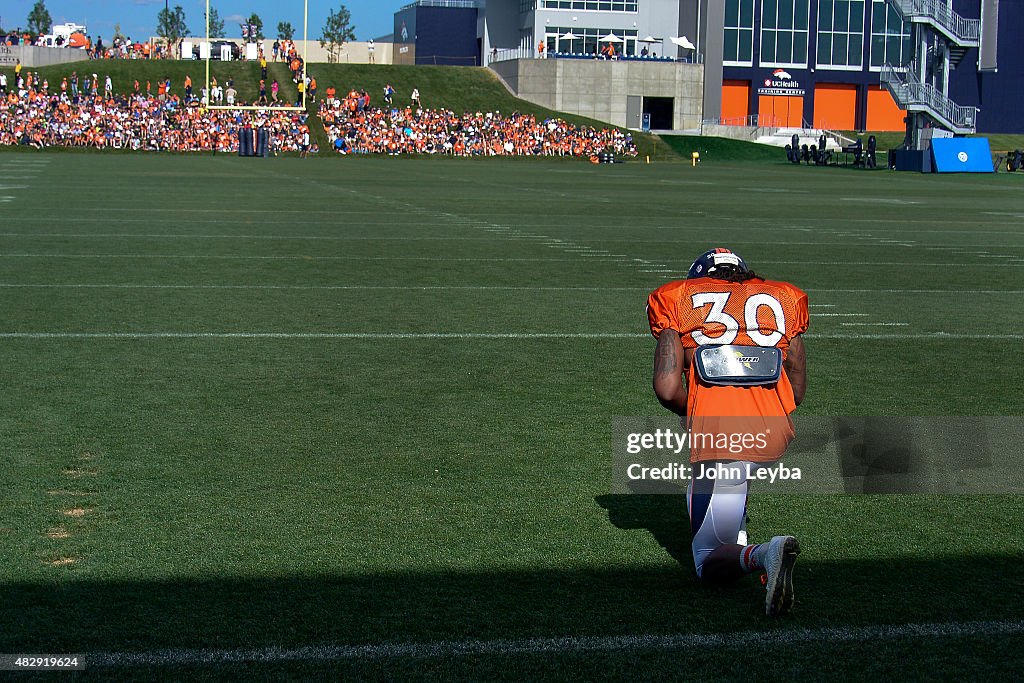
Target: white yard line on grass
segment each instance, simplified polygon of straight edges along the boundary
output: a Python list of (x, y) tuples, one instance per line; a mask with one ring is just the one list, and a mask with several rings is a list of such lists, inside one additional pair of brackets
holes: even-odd
[(378, 256), (336, 256), (282, 255), (270, 256), (248, 255), (174, 254), (92, 254), (0, 253), (0, 258), (53, 258), (84, 259), (188, 259), (227, 260), (270, 260), (328, 261), (347, 260), (388, 261), (430, 261), (453, 262), (461, 261), (480, 262), (580, 262), (580, 258), (566, 258), (552, 257), (548, 258), (482, 257), (458, 257)]
[(441, 658), (470, 656), (553, 655), (590, 652), (699, 651), (708, 648), (769, 650), (777, 647), (822, 644), (877, 642), (1019, 635), (1024, 632), (1024, 621), (1006, 620), (885, 625), (768, 629), (713, 633), (650, 634), (482, 640), (451, 640), (416, 643), (389, 643), (358, 645), (319, 645), (294, 648), (269, 647), (225, 650), (203, 649), (170, 649), (135, 652), (107, 652), (87, 653), (82, 656), (89, 667), (178, 666), (230, 664), (234, 663), (313, 662)]
[(120, 289), (195, 290), (293, 290), (301, 291), (368, 290), (390, 290), (407, 292), (464, 290), (473, 291), (541, 291), (592, 292), (615, 291), (647, 292), (650, 288), (626, 287), (555, 286), (512, 286), (490, 285), (278, 285), (268, 284), (222, 285), (156, 284), (85, 284), (79, 283), (57, 284), (40, 284), (0, 283), (0, 289)]
[[(350, 255), (338, 256), (284, 255), (149, 254), (143, 253), (113, 254), (63, 253), (30, 253), (22, 252), (0, 253), (0, 258), (131, 259), (207, 259), (246, 260), (372, 260), (376, 261), (407, 260), (448, 262), (461, 261), (501, 262), (532, 261), (579, 261), (584, 256), (591, 258), (630, 262), (639, 268), (648, 267), (661, 269), (647, 272), (663, 272), (682, 273), (686, 268), (671, 268), (667, 264), (637, 258), (617, 259), (614, 255), (589, 252), (570, 252), (561, 245), (556, 245), (563, 253), (575, 253), (577, 258), (523, 258), (457, 257), (371, 256)], [(875, 261), (846, 262), (836, 261), (782, 261), (768, 260), (758, 261), (759, 264), (776, 265), (882, 266), (891, 267), (980, 267), (1017, 268), (1024, 264), (1023, 259), (1000, 262), (958, 263)], [(419, 240), (444, 239), (486, 240), (489, 238), (414, 238)], [(365, 238), (370, 239), (405, 239), (401, 238)], [(522, 241), (510, 238), (499, 241)]]
[(1024, 295), (1024, 290), (1012, 290), (948, 289), (878, 289), (856, 288), (845, 289), (841, 288), (806, 288), (804, 292), (815, 293), (858, 293), (907, 294), (921, 294), (960, 295), (968, 294), (1001, 295)]
[[(0, 332), (0, 339), (62, 340), (66, 339), (103, 340), (217, 339), (272, 340), (460, 340), (464, 339), (499, 340), (590, 339), (598, 340), (635, 339), (651, 339), (650, 333), (636, 332), (582, 333), (578, 332), (423, 332), (394, 333), (380, 332), (338, 332), (334, 333), (300, 332)], [(808, 337), (815, 339), (856, 340), (864, 339), (875, 340), (1024, 340), (1024, 334), (964, 334), (939, 331), (915, 333), (808, 333)]]

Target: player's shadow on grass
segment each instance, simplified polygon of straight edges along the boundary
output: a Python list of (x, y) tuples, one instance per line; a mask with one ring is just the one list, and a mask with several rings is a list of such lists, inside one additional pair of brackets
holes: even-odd
[(659, 544), (669, 555), (683, 566), (692, 567), (692, 555), (685, 492), (681, 489), (656, 493), (612, 494), (594, 497), (597, 504), (607, 511), (611, 523), (619, 529), (628, 530), (644, 529), (650, 532)]
[[(726, 594), (700, 586), (691, 573), (669, 563), (595, 566), (589, 560), (578, 565), (536, 568), (444, 569), (417, 572), (311, 573), (288, 576), (234, 576), (196, 570), (196, 576), (153, 580), (74, 578), (8, 581), (0, 592), (5, 602), (0, 614), (0, 652), (44, 652), (151, 651), (166, 648), (217, 648), (299, 647), (339, 644), (431, 642), (449, 640), (744, 631), (763, 627), (763, 588), (754, 579), (739, 581)], [(1020, 619), (1024, 613), (1024, 583), (1019, 555), (978, 553), (961, 556), (873, 557), (821, 560), (810, 546), (798, 564), (797, 606), (792, 618), (778, 625), (804, 627), (871, 624)], [(677, 548), (681, 536), (670, 520), (682, 520), (670, 506), (681, 499), (674, 496), (651, 496), (603, 499), (621, 524), (646, 524)]]

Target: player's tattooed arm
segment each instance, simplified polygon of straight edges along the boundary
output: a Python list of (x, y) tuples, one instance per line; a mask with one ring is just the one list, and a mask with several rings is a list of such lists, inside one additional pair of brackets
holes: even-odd
[(666, 408), (679, 415), (686, 415), (686, 400), (687, 396), (686, 385), (683, 380), (684, 352), (678, 331), (670, 329), (664, 329), (659, 335), (655, 352), (653, 378), (653, 389), (660, 403)]
[(804, 397), (807, 385), (806, 368), (806, 356), (801, 334), (792, 339), (788, 348), (786, 359), (784, 363), (784, 368), (792, 386), (796, 405), (800, 405)]

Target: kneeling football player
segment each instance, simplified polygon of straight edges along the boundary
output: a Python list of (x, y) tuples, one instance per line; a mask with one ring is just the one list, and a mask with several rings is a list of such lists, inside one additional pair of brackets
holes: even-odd
[[(751, 473), (777, 462), (794, 436), (790, 416), (805, 396), (806, 368), (802, 335), (808, 327), (807, 294), (789, 283), (766, 280), (749, 270), (743, 259), (725, 248), (705, 252), (692, 264), (686, 279), (667, 283), (650, 294), (647, 307), (651, 332), (657, 339), (652, 387), (661, 404), (680, 416), (689, 434), (693, 476), (688, 484), (687, 499), (696, 572), (702, 580), (720, 582), (757, 572), (767, 573), (766, 613), (771, 616), (788, 612), (793, 606), (792, 570), (800, 547), (793, 536), (779, 535), (762, 544), (747, 544), (745, 524), (748, 487)], [(740, 448), (723, 448), (721, 443), (699, 442), (697, 437), (725, 433), (759, 433)]]

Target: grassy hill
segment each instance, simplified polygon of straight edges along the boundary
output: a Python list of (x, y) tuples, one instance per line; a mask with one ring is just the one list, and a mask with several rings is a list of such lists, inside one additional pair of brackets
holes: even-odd
[[(396, 89), (395, 105), (407, 105), (413, 88), (419, 88), (423, 105), (429, 108), (445, 108), (456, 112), (479, 111), (522, 112), (544, 118), (556, 116), (576, 124), (604, 128), (609, 124), (540, 107), (512, 96), (491, 71), (484, 68), (425, 66), (310, 64), (310, 74), (316, 78), (321, 95), (331, 84), (341, 93), (354, 88), (368, 91), (373, 105), (382, 105), (384, 86), (389, 83)], [(59, 88), (61, 78), (77, 71), (79, 75), (97, 73), (101, 81), (109, 73), (117, 92), (131, 91), (134, 79), (138, 79), (144, 89), (146, 80), (152, 80), (155, 93), (157, 79), (168, 77), (172, 80), (172, 92), (182, 95), (184, 77), (189, 74), (197, 91), (204, 85), (206, 65), (203, 61), (157, 60), (152, 61), (104, 60), (51, 66), (32, 70), (49, 80), (51, 89)], [(231, 77), (242, 101), (254, 101), (258, 94), (259, 68), (258, 63), (238, 62), (211, 62), (211, 74), (223, 83)], [(675, 152), (657, 137), (633, 133), (642, 157), (648, 155), (657, 160), (678, 160)], [(296, 98), (296, 90), (283, 63), (270, 63), (268, 79), (277, 79), (281, 86), (281, 96), (285, 99)], [(319, 123), (311, 127), (322, 148), (328, 142)], [(4, 70), (13, 78), (13, 69)], [(311, 103), (308, 110), (315, 112), (315, 106)]]
[(662, 140), (685, 160), (689, 161), (693, 152), (698, 152), (702, 162), (717, 161), (771, 162), (785, 163), (785, 154), (782, 148), (740, 140), (707, 136), (663, 136)]

